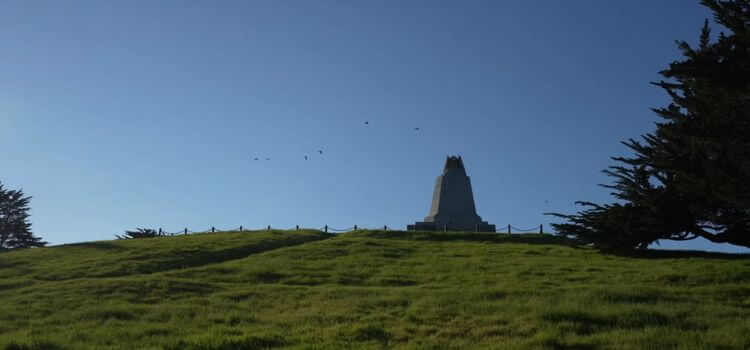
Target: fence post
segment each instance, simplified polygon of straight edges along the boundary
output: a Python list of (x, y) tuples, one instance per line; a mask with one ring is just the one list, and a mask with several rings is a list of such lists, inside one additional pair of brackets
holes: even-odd
[(445, 224), (444, 227), (444, 232), (448, 232), (448, 224)]
[(163, 235), (162, 234), (162, 228), (159, 228), (158, 233), (159, 236)]
[(299, 230), (299, 225), (296, 225), (295, 229), (298, 230)]
[(243, 226), (241, 225), (239, 229), (240, 232), (244, 231), (243, 230)]
[(212, 226), (211, 228), (211, 232), (214, 233), (215, 231), (215, 227)]
[(539, 231), (540, 235), (541, 234), (545, 233), (543, 231), (543, 224), (540, 224)]
[(325, 231), (323, 232), (328, 233), (328, 225), (325, 225), (324, 229)]
[(384, 225), (383, 230), (387, 230), (387, 225)]
[(358, 229), (356, 223), (354, 226), (354, 230), (356, 231)]
[(267, 227), (267, 230), (271, 230), (271, 226), (269, 224)]
[(508, 234), (511, 234), (511, 226), (509, 223), (508, 228)]
[(479, 232), (479, 224), (477, 224), (475, 228), (475, 232)]
[(184, 230), (184, 234), (187, 234), (188, 229), (186, 227)]

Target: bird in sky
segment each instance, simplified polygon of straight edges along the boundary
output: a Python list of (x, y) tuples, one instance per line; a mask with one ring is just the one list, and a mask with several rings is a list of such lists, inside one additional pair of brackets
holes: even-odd
[(322, 155), (323, 154), (322, 150), (317, 151)]
[(368, 125), (369, 125), (369, 121), (365, 121), (365, 124)]
[(270, 158), (265, 158), (266, 161), (270, 160)]
[(304, 157), (305, 160), (308, 160), (308, 156), (306, 154)]
[(419, 127), (415, 127), (414, 130), (418, 130), (417, 131), (421, 129)]
[(258, 161), (260, 159), (256, 157), (255, 159), (254, 157), (254, 161)]

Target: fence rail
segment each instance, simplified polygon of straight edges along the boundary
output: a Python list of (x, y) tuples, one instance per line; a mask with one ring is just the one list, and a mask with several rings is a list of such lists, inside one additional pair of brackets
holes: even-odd
[[(239, 228), (225, 229), (218, 229), (213, 226), (205, 230), (200, 231), (196, 231), (185, 228), (181, 230), (172, 232), (164, 230), (161, 228), (158, 229), (158, 235), (163, 236), (167, 236), (210, 233), (221, 232), (238, 232), (251, 231), (274, 230), (299, 230), (301, 226), (297, 225), (292, 228), (277, 228), (270, 225), (259, 229), (248, 229), (247, 227), (240, 225)], [(395, 230), (385, 225), (375, 228), (367, 228), (356, 225), (343, 229), (339, 229), (326, 225), (322, 227), (314, 229), (327, 233), (342, 233), (360, 230), (375, 230), (392, 231)], [(510, 224), (494, 231), (496, 233), (529, 233), (536, 232), (543, 234), (545, 229), (541, 223), (538, 227), (527, 229), (520, 229)], [(440, 231), (454, 231), (448, 225), (444, 225)], [(474, 231), (479, 232), (481, 227), (478, 225)], [(472, 231), (470, 230), (460, 230), (463, 231)]]

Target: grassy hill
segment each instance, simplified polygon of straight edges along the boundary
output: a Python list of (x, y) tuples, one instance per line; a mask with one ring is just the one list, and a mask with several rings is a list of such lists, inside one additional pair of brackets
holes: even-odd
[(0, 349), (247, 349), (283, 347), (292, 348), (474, 348), (521, 349), (525, 348), (750, 349), (750, 257), (746, 255), (652, 252), (631, 256), (606, 255), (552, 236), (524, 235), (360, 231), (336, 236), (302, 230), (207, 234), (132, 240), (105, 241), (0, 253)]

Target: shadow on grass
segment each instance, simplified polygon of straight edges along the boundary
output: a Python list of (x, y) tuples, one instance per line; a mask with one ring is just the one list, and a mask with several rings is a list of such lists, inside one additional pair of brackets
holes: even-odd
[(0, 269), (5, 269), (22, 267), (24, 265), (24, 261), (0, 261)]
[(12, 342), (8, 344), (3, 347), (4, 350), (59, 350), (66, 349), (56, 344), (44, 341), (35, 341), (30, 344), (23, 344)]
[[(226, 262), (277, 249), (290, 247), (329, 238), (334, 236), (318, 232), (303, 235), (287, 234), (276, 235), (276, 231), (272, 231), (259, 239), (235, 240), (222, 240), (216, 234), (215, 243), (209, 242), (215, 238), (208, 236), (201, 236), (202, 240), (194, 240), (190, 237), (181, 236), (179, 240), (171, 237), (121, 240), (113, 242), (99, 242), (81, 243), (61, 247), (65, 253), (73, 251), (77, 254), (84, 254), (92, 249), (108, 249), (106, 260), (102, 259), (96, 269), (87, 269), (87, 265), (73, 264), (65, 270), (53, 269), (44, 269), (32, 278), (47, 281), (58, 281), (86, 277), (116, 277), (179, 270)], [(217, 273), (232, 273), (233, 271), (216, 270)], [(65, 248), (72, 249), (66, 252)]]
[(673, 317), (659, 312), (646, 310), (628, 310), (606, 315), (597, 315), (586, 311), (576, 310), (564, 310), (547, 311), (543, 312), (540, 318), (545, 321), (555, 324), (568, 324), (570, 330), (579, 335), (587, 335), (603, 331), (617, 329), (639, 329), (669, 326), (683, 330), (694, 331), (705, 331), (708, 327), (705, 325), (687, 320), (680, 317)]
[[(265, 241), (252, 241), (222, 249), (195, 249), (170, 251), (159, 258), (153, 258), (149, 264), (138, 265), (128, 267), (133, 271), (146, 274), (165, 271), (197, 267), (229, 261), (244, 258), (254, 254), (262, 253), (277, 249), (291, 247), (320, 240), (326, 239), (333, 236), (322, 234), (314, 236), (291, 236), (285, 239)], [(116, 270), (103, 277), (115, 277), (117, 276), (131, 274), (131, 271)]]
[(220, 339), (215, 338), (209, 339), (204, 339), (201, 341), (195, 342), (180, 340), (168, 345), (164, 346), (163, 349), (168, 350), (224, 350), (247, 349), (267, 349), (288, 346), (290, 343), (284, 338), (277, 335), (264, 335), (262, 336), (252, 336), (240, 338)]
[(100, 241), (96, 241), (94, 242), (86, 242), (65, 244), (60, 247), (79, 247), (92, 248), (106, 250), (115, 250), (120, 251), (126, 249), (122, 246), (110, 242)]
[(623, 257), (643, 259), (677, 259), (700, 258), (726, 260), (750, 260), (750, 254), (744, 253), (729, 253), (713, 252), (684, 250), (669, 250), (648, 249), (644, 250), (614, 251), (602, 251), (605, 253)]
[[(423, 241), (465, 241), (495, 243), (512, 243), (542, 245), (559, 245), (574, 248), (581, 248), (586, 246), (581, 241), (560, 235), (546, 234), (519, 234), (468, 232), (392, 231), (379, 231), (358, 231), (354, 233), (346, 233), (372, 238)], [(727, 253), (683, 250), (679, 251), (673, 250), (645, 249), (647, 250), (632, 250), (612, 251), (602, 250), (602, 253), (623, 257), (645, 259), (676, 259), (699, 258), (727, 260), (750, 260), (750, 253)]]
[(574, 247), (578, 247), (581, 245), (579, 241), (562, 236), (558, 236), (547, 234), (510, 234), (500, 233), (454, 232), (404, 231), (360, 231), (351, 234), (360, 235), (371, 238), (411, 240), (420, 241), (437, 241), (441, 242), (458, 241), (464, 241), (494, 243), (506, 243), (556, 245), (560, 245)]

